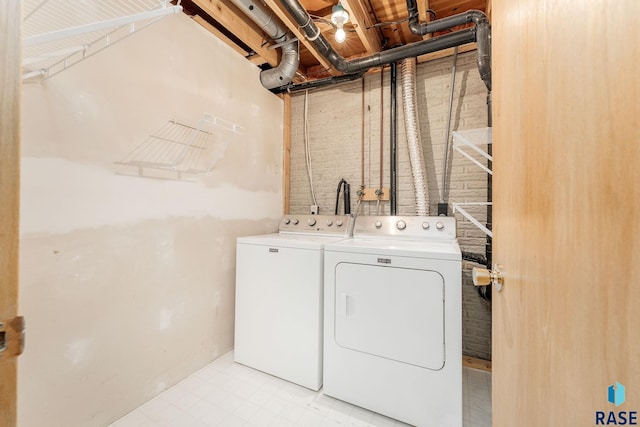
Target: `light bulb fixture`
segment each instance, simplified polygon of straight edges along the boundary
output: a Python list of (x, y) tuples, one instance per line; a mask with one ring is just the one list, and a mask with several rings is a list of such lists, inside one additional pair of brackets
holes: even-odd
[(340, 3), (337, 3), (332, 9), (331, 21), (337, 28), (335, 35), (335, 40), (339, 43), (345, 42), (346, 34), (342, 26), (349, 21), (349, 13), (344, 9)]

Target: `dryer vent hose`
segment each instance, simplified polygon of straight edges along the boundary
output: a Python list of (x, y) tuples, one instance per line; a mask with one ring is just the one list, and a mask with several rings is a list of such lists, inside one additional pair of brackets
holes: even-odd
[(417, 114), (416, 85), (416, 58), (407, 58), (402, 61), (401, 65), (402, 69), (401, 78), (402, 95), (403, 101), (405, 130), (414, 185), (416, 205), (416, 214), (424, 216), (429, 214), (429, 204), (428, 191), (420, 131)]

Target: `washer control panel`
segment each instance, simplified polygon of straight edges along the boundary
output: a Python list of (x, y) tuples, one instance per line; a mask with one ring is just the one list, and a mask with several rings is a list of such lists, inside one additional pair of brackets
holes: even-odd
[(356, 218), (353, 236), (358, 237), (389, 237), (416, 240), (428, 239), (429, 240), (443, 240), (450, 241), (456, 239), (456, 221), (455, 217), (448, 217), (440, 216), (436, 217), (426, 216), (360, 216)]
[(279, 229), (280, 233), (289, 233), (314, 234), (336, 236), (349, 236), (352, 231), (351, 223), (354, 219), (349, 215), (284, 215), (281, 221)]

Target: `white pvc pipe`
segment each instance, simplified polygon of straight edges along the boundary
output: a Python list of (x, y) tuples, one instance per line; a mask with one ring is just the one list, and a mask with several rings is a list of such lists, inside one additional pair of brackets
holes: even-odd
[(427, 183), (419, 125), (417, 115), (417, 104), (415, 91), (416, 81), (416, 58), (406, 58), (401, 63), (401, 81), (404, 115), (405, 130), (414, 184), (415, 197), (416, 201), (416, 214), (424, 216), (429, 214), (429, 199)]

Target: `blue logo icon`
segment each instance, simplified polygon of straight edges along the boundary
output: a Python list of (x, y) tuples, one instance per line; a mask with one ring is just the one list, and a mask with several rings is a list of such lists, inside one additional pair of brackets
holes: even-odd
[(625, 402), (625, 388), (621, 383), (616, 382), (615, 384), (608, 387), (608, 401), (613, 404), (617, 407)]

